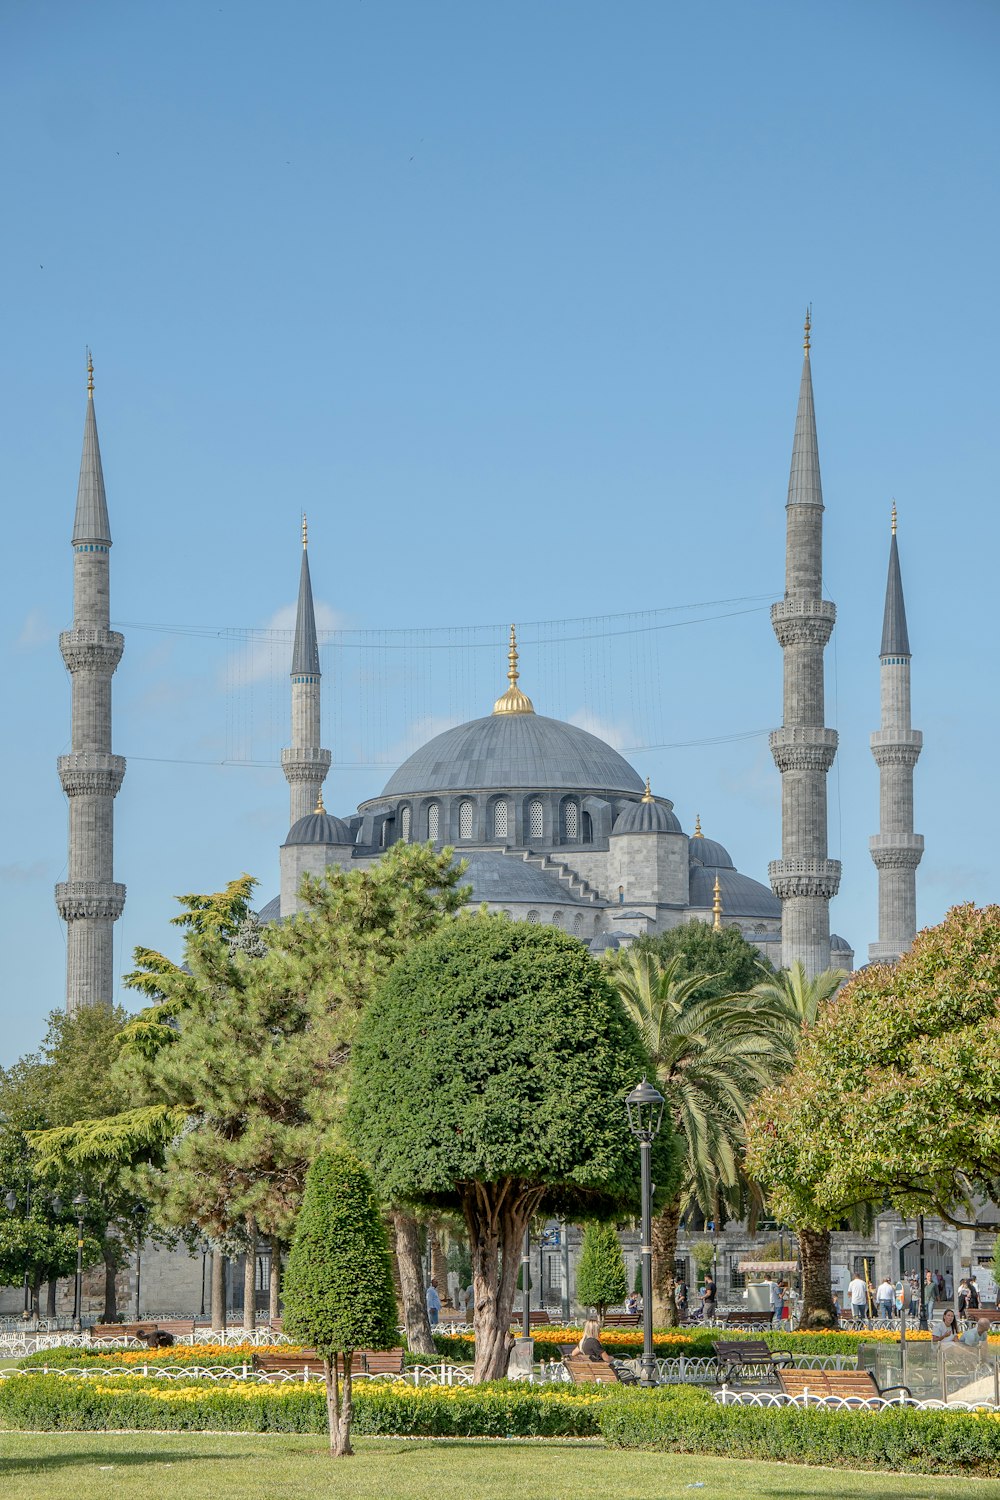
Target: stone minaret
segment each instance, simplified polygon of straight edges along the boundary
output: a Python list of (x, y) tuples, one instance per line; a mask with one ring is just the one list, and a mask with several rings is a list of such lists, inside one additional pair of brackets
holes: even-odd
[(281, 757), (283, 770), (290, 787), (290, 826), (317, 809), (322, 793), (322, 786), (332, 760), (331, 751), (320, 748), (321, 730), (321, 677), (316, 626), (307, 549), (307, 522), (303, 515), (302, 526), (303, 549), (291, 672), (291, 748), (283, 749)]
[(60, 649), (72, 681), (72, 753), (59, 757), (58, 772), (69, 803), (68, 880), (56, 886), (56, 905), (67, 926), (67, 1008), (71, 1013), (86, 1005), (113, 1003), (115, 988), (113, 953), (114, 924), (124, 908), (126, 888), (113, 880), (113, 804), (125, 772), (125, 759), (111, 753), (112, 731), (111, 682), (124, 647), (123, 635), (109, 629), (109, 550), (112, 545), (93, 399), (93, 365), (88, 353), (88, 398), (72, 545), (74, 553), (74, 609), (72, 629), (60, 635)]
[(889, 561), (880, 656), (881, 700), (881, 728), (871, 735), (871, 750), (880, 771), (880, 832), (869, 840), (872, 858), (878, 870), (879, 896), (878, 942), (869, 945), (870, 961), (893, 961), (909, 950), (916, 933), (915, 872), (923, 854), (924, 838), (913, 832), (913, 770), (922, 748), (922, 733), (911, 728), (910, 685), (910, 652), (896, 536), (896, 509), (893, 503)]
[(835, 622), (835, 606), (822, 598), (822, 529), (823, 505), (810, 364), (810, 318), (806, 316), (804, 355), (787, 502), (786, 583), (784, 599), (771, 608), (772, 625), (784, 655), (784, 727), (772, 733), (769, 741), (782, 784), (782, 858), (769, 866), (771, 887), (782, 903), (782, 966), (801, 960), (810, 978), (830, 967), (829, 902), (839, 888), (841, 864), (827, 857), (827, 776), (837, 751), (837, 732), (824, 727), (824, 651)]

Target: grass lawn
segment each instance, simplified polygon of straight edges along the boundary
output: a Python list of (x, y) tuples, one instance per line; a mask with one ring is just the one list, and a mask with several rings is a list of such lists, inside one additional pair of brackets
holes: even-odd
[(502, 1443), (426, 1440), (360, 1439), (356, 1458), (333, 1463), (315, 1437), (181, 1434), (23, 1434), (0, 1431), (0, 1492), (6, 1500), (69, 1500), (106, 1495), (113, 1500), (314, 1500), (319, 1495), (351, 1500), (537, 1500), (609, 1500), (799, 1500), (827, 1496), (842, 1500), (971, 1500), (1000, 1500), (1000, 1481), (898, 1476), (687, 1456), (612, 1452), (593, 1444), (534, 1441)]

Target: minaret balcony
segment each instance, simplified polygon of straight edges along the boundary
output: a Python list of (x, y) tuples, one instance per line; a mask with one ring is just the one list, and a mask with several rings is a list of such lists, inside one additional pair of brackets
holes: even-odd
[(838, 893), (841, 876), (841, 862), (836, 860), (799, 858), (773, 861), (769, 864), (769, 878), (773, 894), (782, 900), (798, 897), (813, 897), (829, 900)]
[(75, 752), (57, 758), (58, 772), (63, 790), (68, 797), (85, 795), (115, 797), (120, 789), (126, 768), (125, 758), (114, 754), (94, 752)]
[(60, 916), (67, 922), (86, 919), (116, 921), (121, 914), (126, 900), (126, 888), (124, 884), (108, 881), (74, 881), (57, 884), (55, 891), (56, 904)]
[(868, 840), (872, 859), (878, 870), (915, 870), (920, 863), (924, 850), (924, 836), (913, 833), (893, 832), (874, 835)]
[(67, 668), (72, 672), (82, 671), (103, 672), (110, 676), (118, 665), (124, 650), (124, 636), (119, 632), (97, 627), (76, 627), (59, 635), (60, 650)]
[(871, 751), (876, 762), (880, 769), (891, 766), (913, 767), (920, 755), (923, 743), (922, 731), (910, 729), (888, 728), (873, 732), (870, 738)]
[(835, 730), (826, 728), (805, 726), (787, 726), (772, 732), (769, 737), (770, 748), (777, 768), (780, 772), (792, 770), (812, 770), (824, 773), (828, 772), (833, 763), (838, 745), (838, 736)]
[(799, 600), (786, 598), (773, 604), (771, 608), (771, 624), (781, 647), (806, 644), (822, 648), (827, 644), (836, 620), (836, 607), (831, 601), (817, 600)]
[(281, 765), (286, 778), (289, 782), (296, 781), (311, 781), (324, 778), (332, 763), (332, 754), (329, 750), (316, 747), (290, 747), (281, 750)]

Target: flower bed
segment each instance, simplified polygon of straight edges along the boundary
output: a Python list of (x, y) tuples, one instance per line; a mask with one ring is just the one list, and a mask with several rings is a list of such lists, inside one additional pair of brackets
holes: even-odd
[(118, 1348), (96, 1349), (86, 1345), (45, 1350), (27, 1356), (20, 1362), (23, 1368), (47, 1367), (52, 1369), (71, 1368), (99, 1368), (103, 1366), (122, 1366), (193, 1365), (203, 1368), (238, 1367), (244, 1363), (251, 1365), (255, 1354), (285, 1355), (299, 1352), (299, 1346), (289, 1344), (275, 1345), (224, 1345), (207, 1343), (194, 1345), (177, 1344), (163, 1348), (147, 1349), (130, 1349)]
[(610, 1447), (724, 1455), (729, 1458), (753, 1458), (862, 1469), (868, 1468), (985, 1477), (1000, 1475), (1000, 1416), (991, 1412), (972, 1413), (892, 1407), (881, 1409), (830, 1410), (717, 1405), (705, 1392), (676, 1386), (660, 1392), (635, 1392), (607, 1403), (600, 1411), (601, 1434)]
[[(694, 1328), (654, 1330), (654, 1353), (659, 1357), (711, 1357), (715, 1340), (764, 1339), (771, 1349), (806, 1354), (855, 1354), (860, 1344), (872, 1342), (899, 1343), (898, 1333), (877, 1330), (853, 1332), (840, 1331), (790, 1332), (778, 1330), (757, 1331), (700, 1327)], [(580, 1328), (543, 1325), (532, 1330), (536, 1360), (559, 1359), (559, 1346), (578, 1343), (582, 1332)], [(643, 1351), (641, 1331), (636, 1329), (606, 1328), (601, 1331), (601, 1344), (617, 1358), (639, 1357)], [(450, 1360), (467, 1361), (473, 1359), (474, 1339), (472, 1334), (443, 1334), (436, 1331), (434, 1338), (439, 1353)], [(907, 1332), (907, 1342), (929, 1341), (930, 1333)], [(991, 1337), (991, 1343), (1000, 1344), (1000, 1337)]]
[[(57, 1430), (91, 1431), (148, 1429), (323, 1433), (327, 1427), (324, 1389), (320, 1384), (267, 1385), (234, 1381), (217, 1388), (195, 1381), (159, 1381), (141, 1376), (93, 1377), (22, 1375), (0, 1381), (0, 1426), (40, 1431)], [(368, 1435), (592, 1437), (599, 1435), (599, 1408), (614, 1392), (605, 1387), (586, 1389), (561, 1386), (536, 1387), (506, 1382), (477, 1387), (417, 1387), (390, 1381), (355, 1384), (355, 1431)]]

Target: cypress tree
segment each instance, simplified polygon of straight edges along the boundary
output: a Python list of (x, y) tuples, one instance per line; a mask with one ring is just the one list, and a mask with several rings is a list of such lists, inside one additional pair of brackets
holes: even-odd
[(585, 1228), (577, 1274), (577, 1295), (580, 1302), (595, 1307), (598, 1317), (602, 1322), (608, 1307), (624, 1301), (627, 1290), (627, 1272), (616, 1228), (613, 1223), (588, 1222)]
[(350, 1432), (352, 1416), (352, 1359), (355, 1349), (391, 1347), (397, 1340), (397, 1313), (387, 1236), (371, 1179), (356, 1158), (345, 1150), (323, 1151), (310, 1166), (285, 1273), (285, 1328), (291, 1337), (317, 1349), (324, 1363), (331, 1454), (336, 1457), (351, 1456)]

